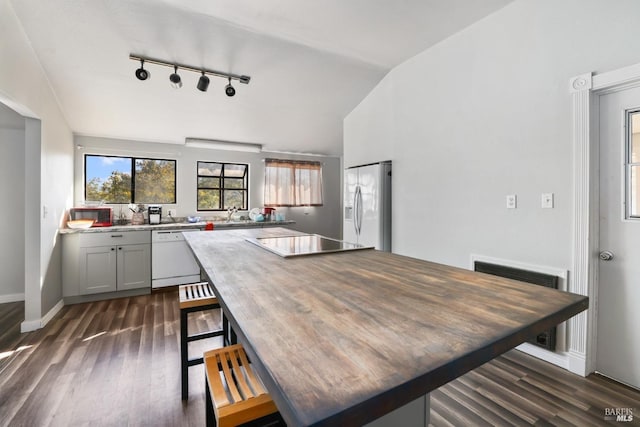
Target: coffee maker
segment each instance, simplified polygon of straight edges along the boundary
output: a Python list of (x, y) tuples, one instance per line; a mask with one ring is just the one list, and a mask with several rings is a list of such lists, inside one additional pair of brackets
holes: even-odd
[(148, 208), (148, 212), (149, 224), (160, 224), (161, 220), (162, 210), (162, 206), (160, 205), (149, 205)]

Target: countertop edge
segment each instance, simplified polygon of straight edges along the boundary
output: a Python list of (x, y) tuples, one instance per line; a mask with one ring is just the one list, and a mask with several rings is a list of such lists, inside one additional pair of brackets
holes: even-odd
[[(208, 222), (203, 221), (194, 223), (172, 223), (133, 225), (117, 225), (106, 227), (94, 227), (86, 229), (79, 229), (61, 228), (58, 230), (59, 234), (96, 233), (135, 231), (173, 230), (204, 229)], [(227, 222), (213, 222), (214, 229), (250, 228), (274, 227), (278, 226), (295, 224), (294, 220), (287, 220), (283, 221), (267, 221), (259, 222), (249, 221)]]

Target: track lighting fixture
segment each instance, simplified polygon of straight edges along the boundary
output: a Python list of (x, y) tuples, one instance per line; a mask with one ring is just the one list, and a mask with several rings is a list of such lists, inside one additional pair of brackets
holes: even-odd
[(225, 88), (225, 94), (230, 97), (235, 96), (236, 90), (231, 84), (231, 80), (236, 80), (241, 83), (246, 84), (250, 82), (251, 77), (244, 75), (238, 75), (202, 68), (198, 68), (183, 64), (167, 62), (166, 61), (130, 54), (130, 60), (140, 61), (141, 67), (134, 73), (139, 80), (145, 80), (150, 78), (150, 74), (148, 70), (144, 69), (144, 62), (173, 68), (174, 72), (169, 77), (171, 84), (174, 88), (178, 88), (182, 87), (182, 79), (178, 73), (178, 69), (200, 73), (201, 75), (196, 86), (198, 90), (203, 92), (207, 91), (210, 81), (209, 76), (214, 76), (228, 79), (228, 83)]
[(181, 78), (177, 73), (178, 67), (174, 65), (174, 73), (170, 75), (170, 80), (172, 87), (176, 88), (177, 89), (182, 87), (182, 83)]
[(236, 92), (235, 88), (231, 85), (231, 78), (229, 78), (229, 82), (227, 86), (226, 84), (225, 91), (226, 95), (230, 97), (234, 96)]
[(208, 88), (210, 81), (210, 79), (205, 75), (204, 70), (197, 84), (197, 89), (203, 92), (206, 92)]
[(150, 74), (147, 69), (146, 71), (144, 68), (144, 59), (140, 59), (141, 64), (140, 68), (136, 70), (135, 74), (138, 79), (141, 80), (146, 80), (150, 78)]

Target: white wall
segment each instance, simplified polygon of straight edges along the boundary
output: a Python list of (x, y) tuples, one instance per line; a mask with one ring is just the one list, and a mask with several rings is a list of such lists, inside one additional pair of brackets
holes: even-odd
[(25, 187), (23, 178), (25, 153), (24, 147), (25, 135), (25, 119), (4, 105), (0, 103), (0, 191), (5, 209), (0, 209), (0, 224), (5, 224), (0, 230), (0, 270), (1, 274), (0, 287), (0, 303), (24, 300), (24, 283), (25, 277), (24, 266), (25, 252), (24, 237), (25, 219), (21, 212), (25, 202), (24, 193)]
[[(394, 69), (345, 120), (345, 167), (390, 158), (394, 163), (393, 188), (393, 248), (398, 253), (469, 268), (471, 253), (570, 270), (572, 241), (572, 183), (571, 106), (568, 84), (570, 77), (589, 71), (605, 71), (640, 62), (640, 54), (632, 42), (640, 37), (640, 3), (632, 0), (609, 1), (605, 0), (519, 0)], [(555, 209), (540, 209), (541, 193), (555, 193)], [(506, 194), (518, 194), (518, 209), (505, 209)]]
[[(196, 214), (203, 217), (216, 216), (226, 216), (226, 212), (196, 212), (196, 166), (198, 161), (211, 161), (249, 163), (249, 209), (263, 206), (264, 164), (263, 159), (271, 157), (275, 158), (296, 159), (319, 161), (323, 163), (323, 187), (324, 205), (320, 207), (277, 208), (278, 212), (285, 213), (286, 219), (297, 221), (290, 227), (300, 231), (325, 235), (331, 237), (339, 238), (341, 234), (340, 211), (341, 207), (341, 178), (342, 172), (340, 158), (292, 155), (272, 153), (252, 153), (194, 148), (171, 144), (81, 136), (75, 136), (75, 143), (82, 148), (76, 150), (74, 188), (75, 204), (80, 205), (84, 202), (84, 154), (95, 154), (133, 156), (177, 160), (177, 205), (163, 205), (163, 216), (167, 214), (167, 209), (176, 208), (178, 218)], [(115, 217), (123, 205), (113, 205)], [(125, 205), (123, 211), (130, 217)]]
[[(42, 68), (8, 0), (0, 0), (0, 101), (22, 115), (34, 119), (26, 121), (24, 175), (15, 179), (25, 179), (25, 205), (21, 213), (25, 216), (25, 321), (22, 326), (23, 330), (33, 329), (41, 326), (43, 317), (51, 314), (52, 309), (59, 307), (62, 298), (61, 271), (59, 259), (60, 248), (57, 231), (62, 221), (62, 215), (72, 201), (73, 167), (73, 142), (72, 135)], [(16, 214), (20, 214), (19, 207)]]
[[(633, 44), (640, 36), (640, 2), (632, 0), (518, 0), (395, 68), (380, 83), (345, 120), (344, 162), (346, 166), (389, 158), (394, 162), (393, 183), (393, 248), (398, 253), (470, 269), (472, 254), (502, 260), (510, 264), (523, 264), (569, 272), (568, 277), (572, 281), (573, 217), (572, 99), (569, 90), (569, 79), (583, 73), (609, 71), (640, 62), (640, 54)], [(572, 350), (558, 355), (538, 352), (538, 356), (578, 373), (587, 373), (585, 354)], [(541, 209), (541, 193), (555, 193), (555, 208)], [(518, 209), (505, 209), (506, 194), (517, 194)]]

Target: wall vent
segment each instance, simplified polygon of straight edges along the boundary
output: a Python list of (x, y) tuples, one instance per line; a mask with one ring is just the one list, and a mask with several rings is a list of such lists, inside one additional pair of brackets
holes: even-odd
[[(553, 275), (505, 266), (483, 262), (475, 261), (474, 266), (475, 271), (489, 274), (551, 288), (558, 289), (559, 277)], [(555, 351), (556, 347), (556, 327), (541, 333), (529, 341), (530, 343), (550, 351)]]

